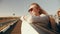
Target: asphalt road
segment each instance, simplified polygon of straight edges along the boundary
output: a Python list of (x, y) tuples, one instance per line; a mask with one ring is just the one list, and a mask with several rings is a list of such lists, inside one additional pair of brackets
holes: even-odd
[(12, 26), (4, 33), (2, 34), (21, 34), (21, 20), (20, 20)]

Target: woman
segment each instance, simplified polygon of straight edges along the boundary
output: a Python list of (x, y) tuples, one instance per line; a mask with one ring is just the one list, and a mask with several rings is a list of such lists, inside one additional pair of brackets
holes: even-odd
[[(22, 16), (21, 19), (22, 20), (22, 27), (21, 27), (22, 34), (40, 34), (41, 33), (41, 34), (46, 34), (40, 31), (38, 26), (41, 26), (45, 28), (49, 28), (50, 26), (47, 25), (49, 24), (49, 17), (48, 17), (48, 14), (37, 3), (32, 3), (29, 8), (28, 12), (29, 12), (29, 16)], [(31, 26), (29, 24), (31, 24)], [(38, 25), (38, 26), (35, 25)], [(32, 25), (33, 24), (33, 25)], [(31, 27), (32, 26), (32, 27)], [(35, 29), (34, 29), (35, 28)]]
[(57, 30), (60, 34), (60, 8), (57, 12), (57, 15), (55, 15), (55, 20), (57, 25), (57, 29), (59, 30)]

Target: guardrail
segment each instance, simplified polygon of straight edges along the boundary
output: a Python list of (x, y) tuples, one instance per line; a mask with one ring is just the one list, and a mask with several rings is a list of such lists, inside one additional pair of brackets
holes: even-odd
[(12, 26), (16, 23), (17, 23), (17, 22), (19, 19), (15, 20), (9, 20), (5, 22), (0, 23), (0, 33), (4, 33), (5, 32)]

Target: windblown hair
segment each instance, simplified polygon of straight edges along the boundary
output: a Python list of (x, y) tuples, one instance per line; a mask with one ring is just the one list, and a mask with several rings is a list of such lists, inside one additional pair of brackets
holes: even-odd
[(42, 7), (37, 4), (37, 3), (33, 3), (29, 6), (34, 5), (36, 5), (38, 9), (39, 7), (40, 9), (39, 14), (46, 14), (47, 16), (47, 12), (41, 8)]

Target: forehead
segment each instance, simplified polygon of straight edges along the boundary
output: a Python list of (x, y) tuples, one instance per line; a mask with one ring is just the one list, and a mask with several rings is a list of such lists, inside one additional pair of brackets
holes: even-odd
[(32, 5), (28, 8), (30, 9), (38, 6), (35, 5)]

